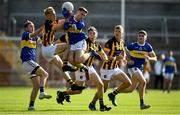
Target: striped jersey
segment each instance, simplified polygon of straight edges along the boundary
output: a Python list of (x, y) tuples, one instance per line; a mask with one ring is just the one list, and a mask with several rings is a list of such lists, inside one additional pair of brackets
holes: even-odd
[[(113, 57), (115, 57), (121, 54), (122, 53), (124, 53), (124, 44), (123, 40), (117, 41), (115, 37), (114, 37), (110, 39), (105, 43), (105, 47), (104, 50), (109, 53), (106, 55)], [(114, 58), (113, 60), (109, 60), (109, 61), (108, 63), (104, 62), (103, 63), (101, 68), (104, 69), (113, 69), (118, 67), (118, 60), (117, 62)]]

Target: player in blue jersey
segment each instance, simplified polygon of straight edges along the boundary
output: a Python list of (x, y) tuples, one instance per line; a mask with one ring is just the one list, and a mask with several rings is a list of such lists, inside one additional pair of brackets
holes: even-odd
[(131, 44), (127, 45), (127, 54), (129, 55), (128, 66), (128, 71), (131, 77), (131, 79), (132, 85), (124, 90), (119, 92), (122, 93), (127, 93), (131, 92), (137, 88), (138, 87), (139, 92), (140, 104), (140, 108), (141, 110), (150, 108), (152, 106), (144, 104), (144, 98), (146, 85), (146, 81), (144, 77), (142, 72), (143, 70), (143, 66), (146, 61), (147, 60), (152, 61), (156, 61), (157, 59), (155, 52), (153, 50), (152, 46), (148, 43), (146, 42), (147, 38), (147, 32), (143, 30), (140, 30), (138, 33), (137, 42), (129, 43)]
[(21, 53), (20, 57), (22, 61), (22, 65), (24, 70), (30, 75), (29, 78), (31, 79), (33, 86), (32, 93), (31, 91), (30, 101), (28, 109), (29, 111), (33, 111), (35, 110), (34, 105), (36, 97), (38, 93), (39, 88), (40, 90), (39, 100), (40, 99), (44, 99), (44, 98), (48, 99), (52, 97), (52, 96), (45, 93), (44, 89), (46, 81), (48, 77), (48, 73), (36, 62), (36, 51), (37, 41), (39, 40), (37, 36), (42, 31), (43, 27), (43, 26), (39, 28), (39, 29), (35, 31), (35, 28), (33, 22), (27, 20), (24, 25), (25, 32), (22, 34), (21, 43)]
[(177, 73), (177, 68), (175, 58), (173, 57), (173, 53), (174, 52), (170, 51), (167, 57), (163, 60), (164, 64), (163, 67), (164, 65), (164, 70), (163, 74), (164, 80), (163, 93), (166, 89), (169, 94), (171, 89), (173, 78), (174, 78), (174, 74)]
[(85, 70), (87, 78), (89, 76), (87, 68), (83, 63), (84, 62), (88, 59), (91, 55), (97, 58), (101, 58), (100, 57), (92, 48), (91, 53), (85, 53), (86, 47), (87, 47), (86, 42), (87, 37), (83, 31), (82, 30), (85, 26), (84, 19), (88, 13), (88, 11), (87, 9), (83, 7), (79, 7), (75, 15), (71, 15), (67, 17), (63, 12), (63, 14), (66, 19), (65, 20), (64, 25), (64, 29), (67, 34), (66, 36), (68, 37), (70, 49), (69, 50), (68, 61), (72, 64), (78, 67), (79, 68), (83, 68), (81, 69)]

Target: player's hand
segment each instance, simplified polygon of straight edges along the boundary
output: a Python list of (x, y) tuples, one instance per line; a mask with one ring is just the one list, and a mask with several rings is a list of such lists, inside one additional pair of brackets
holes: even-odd
[(71, 12), (65, 8), (63, 8), (62, 13), (62, 14), (64, 17), (65, 18), (69, 18), (71, 16)]

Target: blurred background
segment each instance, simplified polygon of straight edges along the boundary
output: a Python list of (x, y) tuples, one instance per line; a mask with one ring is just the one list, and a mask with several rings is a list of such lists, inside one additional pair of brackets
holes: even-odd
[[(180, 68), (180, 50), (180, 1), (178, 0), (68, 0), (73, 3), (76, 9), (81, 6), (88, 8), (89, 14), (85, 20), (86, 24), (85, 32), (87, 30), (88, 26), (92, 25), (96, 27), (99, 31), (99, 35), (98, 42), (102, 43), (102, 45), (109, 39), (113, 36), (113, 30), (115, 25), (122, 24), (125, 28), (125, 32), (124, 39), (126, 44), (136, 40), (138, 31), (142, 28), (148, 32), (148, 42), (150, 42), (158, 56), (162, 54), (162, 53), (167, 54), (171, 49), (174, 53), (175, 59), (176, 57), (177, 67)], [(55, 8), (58, 18), (62, 18), (61, 11), (61, 6), (66, 0), (0, 0), (0, 9), (1, 13), (0, 18), (0, 86), (28, 86), (31, 84), (26, 75), (23, 71), (19, 55), (20, 55), (20, 41), (24, 23), (27, 19), (33, 21), (36, 27), (37, 28), (44, 23), (44, 16), (43, 11), (46, 7), (51, 6)], [(51, 65), (46, 62), (41, 55), (40, 47), (38, 47), (38, 61), (49, 73), (49, 79), (47, 85), (53, 87), (57, 87), (64, 86), (65, 82), (59, 71)], [(180, 73), (178, 72), (175, 76), (173, 82), (172, 89), (180, 89)], [(154, 71), (151, 72), (150, 84), (149, 88), (154, 88)], [(115, 81), (111, 83), (111, 86), (115, 86), (116, 82)], [(151, 64), (153, 69), (153, 62), (152, 64)], [(59, 32), (60, 35), (63, 34)]]

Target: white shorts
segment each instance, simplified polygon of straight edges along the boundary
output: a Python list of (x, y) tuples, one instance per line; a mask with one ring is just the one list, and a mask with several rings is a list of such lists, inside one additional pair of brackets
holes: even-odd
[(164, 78), (169, 80), (173, 80), (174, 76), (174, 73), (163, 73)]
[(145, 72), (144, 74), (144, 78), (148, 81), (150, 80), (150, 76), (149, 72)]
[[(86, 81), (87, 80), (85, 74), (85, 72), (76, 71), (75, 74), (75, 79), (78, 81)], [(89, 66), (91, 67), (88, 67), (88, 71), (91, 78), (91, 74), (97, 74), (98, 75), (96, 71), (93, 66)]]
[(49, 62), (53, 59), (55, 55), (54, 56), (55, 52), (55, 51), (57, 47), (56, 43), (55, 45), (52, 44), (48, 46), (42, 46), (42, 54), (45, 59)]
[(134, 68), (129, 68), (128, 71), (129, 74), (132, 78), (133, 74), (134, 74), (138, 72), (142, 77), (143, 75), (142, 71), (138, 68), (136, 67), (132, 67)]
[(70, 51), (81, 50), (86, 50), (87, 44), (85, 39), (83, 40), (82, 40), (76, 43), (77, 44), (70, 45)]
[(117, 68), (109, 70), (105, 69), (100, 69), (101, 79), (104, 80), (110, 80), (115, 76), (119, 74), (124, 73), (125, 74), (120, 68)]
[(30, 75), (32, 76), (29, 76), (29, 78), (35, 75), (36, 70), (40, 67), (39, 64), (32, 60), (28, 60), (30, 61), (23, 62), (23, 65), (22, 63), (23, 68), (25, 71), (26, 72)]

